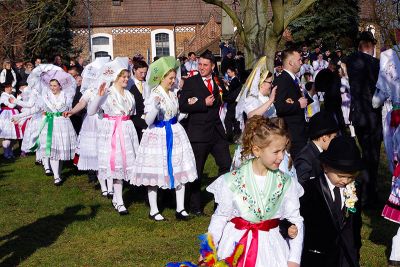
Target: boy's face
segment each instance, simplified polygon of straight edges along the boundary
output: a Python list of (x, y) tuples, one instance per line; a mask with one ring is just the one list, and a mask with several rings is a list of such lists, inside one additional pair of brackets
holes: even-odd
[(328, 168), (326, 168), (325, 171), (328, 178), (331, 182), (331, 183), (337, 187), (343, 188), (344, 187), (348, 184), (355, 180), (356, 176), (356, 173), (347, 173), (340, 171)]

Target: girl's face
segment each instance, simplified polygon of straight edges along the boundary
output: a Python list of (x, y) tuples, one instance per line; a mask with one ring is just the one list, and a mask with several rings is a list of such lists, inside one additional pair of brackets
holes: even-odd
[(61, 87), (57, 81), (51, 81), (50, 84), (50, 88), (51, 92), (55, 95), (58, 95), (60, 93), (61, 89)]
[(175, 82), (176, 74), (173, 70), (172, 72), (171, 72), (161, 81), (161, 85), (164, 89), (169, 90), (171, 89)]
[(261, 84), (260, 89), (260, 93), (264, 96), (269, 96), (271, 92), (272, 82), (272, 77), (268, 78)]
[(5, 63), (5, 69), (9, 69), (7, 70), (11, 69), (11, 64), (9, 63)]
[(6, 86), (4, 89), (4, 90), (7, 94), (11, 94), (12, 92), (12, 86)]
[(129, 75), (128, 72), (124, 72), (118, 79), (117, 78), (116, 85), (123, 88), (126, 88), (128, 84)]
[(284, 157), (285, 151), (288, 143), (288, 139), (284, 136), (274, 135), (269, 138), (272, 140), (269, 145), (263, 148), (259, 148), (258, 146), (253, 146), (253, 153), (254, 155), (266, 169), (273, 170), (277, 170)]

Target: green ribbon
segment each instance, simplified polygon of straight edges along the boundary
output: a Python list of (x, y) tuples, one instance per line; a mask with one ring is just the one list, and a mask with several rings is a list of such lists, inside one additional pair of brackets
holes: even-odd
[(392, 107), (393, 110), (399, 110), (400, 109), (400, 105), (398, 104), (393, 104)]
[[(54, 118), (62, 116), (62, 112), (45, 112), (45, 117), (40, 128), (39, 135), (39, 136), (46, 124), (48, 124), (47, 134), (46, 141), (46, 157), (50, 157), (51, 152), (52, 138), (53, 128), (54, 122)], [(36, 151), (40, 144), (40, 138), (38, 137), (36, 141), (34, 146), (30, 149), (31, 152)]]

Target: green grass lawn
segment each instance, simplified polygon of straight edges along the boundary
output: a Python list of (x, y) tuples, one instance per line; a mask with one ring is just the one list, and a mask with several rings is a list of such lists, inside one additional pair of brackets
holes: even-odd
[[(166, 204), (163, 214), (170, 221), (159, 223), (151, 221), (147, 218), (148, 210), (144, 200), (146, 195), (144, 188), (130, 187), (125, 190), (124, 199), (130, 212), (128, 216), (121, 217), (113, 209), (109, 200), (101, 197), (100, 191), (95, 189), (93, 184), (88, 184), (86, 175), (78, 172), (70, 164), (64, 167), (63, 176), (68, 178), (62, 187), (54, 187), (52, 177), (46, 177), (42, 168), (34, 165), (34, 157), (30, 156), (13, 162), (0, 159), (0, 266), (164, 266), (167, 262), (183, 260), (197, 260), (198, 248), (197, 235), (206, 232), (210, 217), (195, 218), (187, 222), (176, 221), (174, 217), (174, 196), (166, 190), (160, 203)], [(379, 190), (381, 194), (381, 203), (374, 209), (364, 212), (362, 233), (363, 245), (361, 256), (362, 266), (380, 267), (385, 266), (390, 252), (391, 240), (398, 226), (381, 218), (380, 213), (389, 191), (390, 181), (384, 156), (381, 159)], [(217, 172), (214, 161), (209, 159), (206, 165), (205, 172), (208, 177), (215, 177)], [(212, 215), (213, 205), (212, 196), (208, 195), (205, 211), (208, 215)], [(211, 179), (204, 179), (205, 183), (210, 183)]]

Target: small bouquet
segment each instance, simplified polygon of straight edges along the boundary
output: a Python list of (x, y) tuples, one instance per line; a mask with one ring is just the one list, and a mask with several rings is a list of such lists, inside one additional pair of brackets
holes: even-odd
[(165, 267), (194, 267), (198, 266), (217, 267), (236, 267), (239, 259), (243, 252), (243, 245), (239, 244), (236, 246), (231, 256), (223, 260), (218, 260), (216, 248), (211, 235), (209, 234), (204, 234), (199, 236), (200, 244), (200, 253), (203, 259), (197, 264), (190, 262), (178, 262), (168, 263)]
[[(356, 212), (355, 204), (358, 200), (356, 193), (356, 191), (355, 180), (347, 185), (346, 186), (344, 192), (345, 202), (345, 206), (349, 212), (354, 213)], [(346, 215), (348, 216), (348, 214), (346, 211)]]

